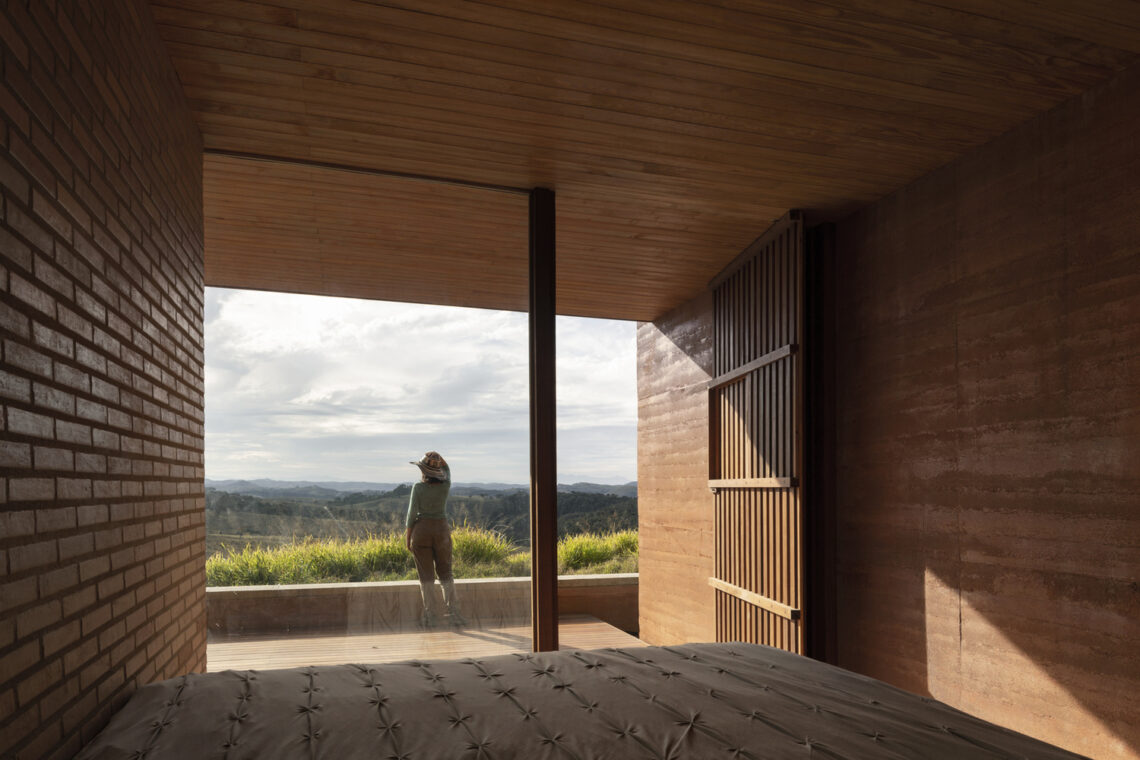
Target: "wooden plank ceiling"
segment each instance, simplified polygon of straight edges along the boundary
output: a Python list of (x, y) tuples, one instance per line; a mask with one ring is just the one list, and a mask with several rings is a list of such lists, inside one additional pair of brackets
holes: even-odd
[(650, 320), (697, 293), (725, 264), (790, 207), (836, 219), (1130, 66), (1140, 53), (1140, 4), (1131, 0), (639, 0), (263, 0), (153, 0), (153, 11), (205, 139), (207, 278), (208, 284), (513, 309), (525, 309), (525, 197), (220, 155), (224, 151), (518, 187), (549, 186), (558, 193), (559, 313)]

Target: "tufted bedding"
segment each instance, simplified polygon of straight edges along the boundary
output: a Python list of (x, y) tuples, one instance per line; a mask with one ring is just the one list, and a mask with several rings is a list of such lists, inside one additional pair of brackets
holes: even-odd
[(745, 644), (695, 644), (681, 646), (509, 655), (478, 659), (416, 661), (375, 665), (348, 665), (190, 675), (143, 687), (79, 756), (79, 760), (206, 758), (244, 759), (463, 758), (808, 758), (954, 758), (1074, 758), (1078, 756), (969, 716), (937, 701), (913, 695), (872, 679), (770, 648)]

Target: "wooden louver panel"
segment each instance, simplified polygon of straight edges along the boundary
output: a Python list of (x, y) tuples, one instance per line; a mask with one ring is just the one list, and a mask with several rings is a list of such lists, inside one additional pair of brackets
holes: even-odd
[(804, 645), (802, 468), (803, 402), (802, 395), (803, 231), (799, 213), (790, 212), (751, 246), (712, 283), (714, 306), (714, 359), (716, 376), (709, 384), (710, 434), (710, 488), (714, 490), (715, 526), (715, 577), (709, 579), (716, 595), (717, 638), (766, 644), (802, 654)]

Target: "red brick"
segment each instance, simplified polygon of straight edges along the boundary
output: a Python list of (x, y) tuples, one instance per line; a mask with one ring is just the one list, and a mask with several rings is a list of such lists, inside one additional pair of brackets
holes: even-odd
[(33, 399), (37, 407), (45, 411), (51, 411), (70, 416), (76, 415), (76, 399), (74, 394), (40, 383), (33, 383)]
[(134, 547), (125, 547), (113, 553), (110, 556), (112, 570), (120, 570), (130, 565), (134, 560)]
[[(10, 716), (14, 714), (16, 710), (15, 691), (10, 688), (2, 688), (0, 691), (0, 715)], [(5, 752), (8, 748), (4, 739), (0, 739), (0, 752)]]
[(94, 454), (78, 453), (75, 459), (75, 469), (77, 472), (100, 473), (106, 472), (106, 456)]
[(0, 586), (0, 609), (7, 611), (38, 600), (37, 582), (35, 577), (28, 577), (20, 580), (7, 582)]
[(9, 547), (9, 561), (12, 573), (18, 573), (28, 569), (50, 565), (58, 561), (57, 547), (55, 541), (49, 540), (30, 544), (18, 545)]
[(70, 359), (74, 357), (75, 346), (73, 340), (57, 330), (37, 322), (32, 324), (32, 336), (34, 344), (46, 349), (56, 355)]
[[(32, 188), (32, 210), (35, 215), (60, 237), (69, 243), (72, 236), (72, 226), (62, 211), (38, 189)], [(50, 144), (50, 137), (45, 137), (37, 140), (36, 144), (42, 155), (45, 151), (45, 146)], [(73, 299), (73, 293), (68, 282), (68, 289), (60, 292), (68, 299)], [(43, 133), (36, 129), (34, 129), (37, 139)], [(58, 156), (58, 151), (46, 151)], [(40, 276), (38, 270), (36, 276)]]
[(41, 758), (46, 758), (55, 746), (59, 745), (63, 740), (61, 726), (58, 721), (53, 721), (46, 724), (38, 724), (34, 730), (32, 740), (21, 748), (21, 756)]
[(99, 423), (106, 423), (108, 418), (108, 409), (104, 404), (84, 399), (78, 399), (76, 406), (76, 415), (82, 418)]
[(65, 731), (70, 734), (78, 730), (83, 723), (92, 719), (93, 714), (98, 710), (97, 696), (93, 691), (82, 695), (79, 700), (64, 711), (62, 723)]
[(121, 667), (116, 667), (108, 672), (107, 677), (97, 685), (97, 691), (100, 701), (108, 701), (113, 699), (115, 694), (122, 688), (125, 681), (125, 676)]
[(8, 501), (37, 501), (50, 500), (55, 497), (55, 485), (52, 478), (10, 478), (8, 485)]
[(60, 204), (67, 215), (80, 229), (89, 232), (91, 227), (91, 218), (89, 214), (74, 196), (62, 184), (57, 190), (57, 199)]
[(110, 561), (109, 557), (105, 555), (101, 555), (80, 563), (80, 572), (81, 582), (88, 583), (91, 579), (110, 571)]
[(62, 600), (62, 613), (65, 618), (76, 614), (83, 611), (94, 604), (97, 600), (96, 589), (92, 586), (85, 586), (80, 588), (76, 591), (66, 596)]
[(62, 507), (58, 508), (41, 508), (36, 511), (36, 534), (42, 534), (57, 531), (72, 529), (76, 527), (76, 511), (74, 507)]
[(58, 601), (54, 600), (28, 609), (18, 613), (16, 618), (17, 638), (24, 638), (44, 628), (57, 622), (61, 619), (62, 606)]
[(0, 467), (9, 468), (31, 468), (31, 447), (29, 444), (9, 441), (0, 441)]
[(25, 138), (16, 135), (12, 135), (10, 146), (11, 154), (33, 180), (37, 182), (49, 192), (54, 192), (55, 186), (55, 177), (48, 165), (36, 154), (31, 145)]
[(72, 647), (80, 639), (80, 624), (78, 620), (73, 620), (44, 634), (43, 639), (44, 657), (50, 657), (64, 649)]
[(0, 369), (0, 397), (20, 401), (28, 402), (31, 398), (31, 384), (29, 380), (18, 376), (4, 370)]
[[(74, 182), (74, 175), (73, 168), (68, 161), (51, 135), (50, 128), (46, 129), (33, 122), (32, 127), (32, 142), (33, 146), (52, 168), (57, 177), (57, 189), (60, 185), (69, 186)], [(59, 91), (53, 87), (49, 79), (41, 76), (36, 84), (42, 93), (55, 97)], [(67, 235), (62, 230), (59, 234), (66, 240), (70, 241), (70, 225), (67, 224)], [(62, 121), (66, 122), (68, 118), (64, 116)], [(50, 194), (54, 197), (56, 190)]]
[[(103, 322), (106, 318), (106, 308), (94, 296), (79, 288), (76, 292), (76, 303), (78, 307), (96, 322)], [(108, 338), (107, 334), (96, 327), (92, 331), (90, 339), (105, 352), (109, 349), (101, 343), (101, 336)], [(117, 343), (113, 355), (117, 356)]]
[[(77, 508), (77, 518), (79, 526), (87, 526), (104, 523), (108, 520), (108, 507), (102, 503), (98, 505), (86, 505)], [(80, 455), (83, 456), (93, 456), (91, 455)]]
[(14, 267), (18, 266), (28, 273), (32, 270), (33, 255), (30, 247), (10, 233), (4, 226), (0, 225), (0, 248), (3, 252), (10, 266)]
[[(0, 157), (0, 184), (10, 196), (26, 204), (30, 198), (30, 185), (28, 180), (21, 170), (16, 167), (5, 157)], [(5, 106), (11, 102), (10, 97), (11, 93), (9, 89), (0, 83), (0, 106)]]
[(96, 532), (95, 537), (96, 550), (102, 552), (108, 549), (121, 545), (123, 538), (122, 528), (115, 527)]
[[(93, 686), (99, 681), (105, 677), (110, 667), (109, 655), (100, 651), (98, 655), (80, 670), (80, 681), (81, 689), (85, 691)], [(98, 643), (96, 639), (93, 643), (98, 650)], [(86, 631), (83, 637), (87, 637)]]
[(105, 603), (97, 608), (89, 612), (82, 617), (82, 629), (84, 637), (101, 628), (111, 620), (111, 607), (109, 603)]
[(93, 536), (89, 533), (83, 533), (65, 537), (58, 540), (58, 548), (61, 562), (92, 552), (94, 548)]
[[(108, 652), (113, 648), (115, 644), (123, 640), (126, 634), (125, 623), (121, 620), (112, 618), (113, 622), (99, 634), (98, 638), (100, 650)], [(116, 658), (112, 657), (111, 660), (112, 664), (116, 664)]]
[(0, 328), (26, 340), (31, 336), (30, 321), (27, 316), (17, 310), (5, 299), (0, 305)]
[(97, 480), (93, 482), (93, 498), (106, 499), (119, 498), (122, 494), (122, 485), (120, 481), (114, 480)]
[[(28, 437), (57, 445), (33, 445), (30, 464), (58, 476), (77, 471), (98, 476), (131, 472), (131, 458), (144, 457), (158, 466), (128, 482), (126, 498), (138, 497), (137, 507), (124, 524), (183, 508), (157, 497), (186, 496), (190, 481), (202, 475), (200, 144), (178, 94), (164, 90), (173, 75), (153, 28), (142, 46), (125, 43), (137, 35), (139, 20), (115, 4), (10, 4), (0, 13), (0, 36), (6, 36), (0, 99), (8, 128), (0, 124), (0, 139), (9, 152), (0, 158), (0, 184), (5, 188), (0, 247), (0, 328), (6, 330), (0, 395), (20, 404), (0, 414), (5, 440), (0, 467), (27, 469)], [(42, 723), (34, 736), (19, 740), (21, 754), (48, 758), (71, 756), (131, 688), (121, 668), (112, 668), (94, 636), (101, 632), (116, 662), (129, 662), (145, 678), (173, 675), (204, 660), (204, 631), (181, 612), (189, 605), (203, 609), (204, 599), (176, 597), (192, 587), (171, 580), (187, 577), (184, 566), (165, 570), (161, 561), (143, 560), (159, 575), (165, 595), (156, 597), (158, 618), (170, 629), (154, 652), (121, 629), (125, 616), (138, 615), (129, 594), (113, 597), (120, 619), (104, 618), (113, 612), (99, 603), (97, 582), (112, 571), (112, 562), (135, 587), (156, 589), (133, 559), (139, 548), (148, 558), (160, 542), (181, 547), (186, 541), (203, 542), (201, 522), (176, 523), (178, 543), (163, 535), (128, 549), (113, 542), (97, 549), (95, 533), (74, 533), (80, 522), (91, 532), (112, 518), (108, 503), (79, 507), (58, 524), (50, 511), (41, 516), (41, 529), (61, 530), (59, 540), (17, 545), (34, 529), (27, 510), (0, 514), (0, 572), (46, 571), (37, 577), (37, 593), (55, 595), (64, 615), (82, 616), (79, 630), (91, 629), (92, 637), (76, 641), (75, 618), (45, 628), (43, 643), (50, 661), (65, 664), (76, 682), (52, 672), (45, 689), (35, 676), (0, 686), (0, 711), (30, 728)], [(122, 497), (121, 481), (60, 478), (54, 498)], [(42, 479), (0, 477), (0, 497), (47, 495)], [(0, 618), (0, 651), (12, 650), (18, 616)], [(123, 400), (124, 391), (144, 394), (132, 408)], [(35, 328), (29, 316), (37, 310), (51, 317)], [(154, 621), (145, 615), (136, 629), (154, 630)], [(188, 634), (169, 626), (196, 626)], [(26, 614), (22, 629), (35, 627)], [(100, 532), (101, 542), (116, 532)]]
[[(106, 422), (110, 427), (124, 430), (132, 430), (134, 421), (132, 416), (117, 409), (108, 409), (107, 414)], [(137, 444), (137, 441), (131, 441), (132, 444)], [(125, 442), (123, 445), (126, 450), (127, 446)]]
[(31, 510), (6, 510), (0, 512), (0, 540), (7, 538), (15, 538), (23, 536), (33, 535), (35, 531), (35, 512)]
[(79, 581), (78, 568), (75, 564), (39, 574), (39, 591), (41, 598), (48, 598), (77, 585)]
[(42, 664), (29, 677), (23, 678), (17, 688), (17, 697), (21, 706), (27, 705), (36, 697), (46, 690), (54, 683), (58, 682), (62, 676), (62, 662), (58, 659)]
[[(134, 592), (129, 590), (112, 601), (112, 614), (115, 619), (124, 619), (129, 611), (135, 608), (135, 596)], [(126, 582), (127, 573), (123, 573), (124, 582)]]
[(56, 478), (56, 485), (57, 498), (62, 500), (71, 499), (91, 499), (92, 493), (91, 480), (78, 478)]
[(49, 439), (53, 438), (53, 418), (44, 415), (13, 408), (9, 408), (8, 413), (8, 432), (29, 436)]
[(136, 505), (129, 503), (118, 503), (110, 506), (110, 514), (112, 522), (117, 522), (127, 520), (133, 520), (136, 516)]
[[(76, 362), (92, 372), (103, 374), (106, 370), (106, 359), (99, 353), (80, 344), (76, 346), (75, 357)], [(104, 386), (114, 387), (104, 381), (98, 380)], [(117, 389), (115, 389), (115, 398), (117, 401)]]
[(50, 379), (53, 374), (53, 362), (50, 356), (39, 350), (11, 340), (5, 340), (3, 344), (6, 363), (10, 366), (24, 370)]
[(35, 464), (37, 470), (61, 470), (72, 471), (75, 466), (75, 456), (71, 450), (41, 446), (36, 446), (34, 450)]
[[(40, 714), (40, 722), (44, 723), (56, 717), (55, 714), (66, 704), (79, 694), (79, 689), (77, 680), (64, 679), (40, 698), (38, 706)], [(77, 746), (70, 754), (64, 756), (71, 758), (80, 747)]]
[(0, 36), (4, 41), (7, 48), (24, 69), (28, 69), (30, 60), (29, 55), (28, 46), (19, 33), (4, 14), (0, 14)]
[[(119, 435), (110, 431), (96, 428), (93, 432), (93, 445), (98, 448), (119, 451), (121, 444)], [(109, 471), (115, 472), (113, 466)]]
[(5, 655), (0, 656), (0, 673), (12, 674), (13, 676), (35, 665), (40, 659), (40, 649), (38, 641), (33, 641), (22, 645)]
[[(79, 313), (63, 303), (57, 303), (57, 318), (65, 330), (78, 336), (82, 339), (90, 341), (93, 333), (93, 329), (87, 317)], [(76, 343), (76, 362), (86, 365), (81, 357), (80, 348), (84, 351), (91, 351), (80, 343)]]
[(89, 392), (90, 386), (90, 375), (84, 371), (70, 366), (61, 362), (57, 362), (54, 366), (54, 371), (53, 376), (57, 383), (85, 392)]
[[(54, 247), (54, 239), (50, 231), (34, 216), (28, 213), (16, 203), (9, 201), (6, 205), (5, 216), (9, 229), (17, 233), (25, 239), (33, 250), (45, 254), (50, 254)], [(30, 288), (22, 288), (21, 292), (28, 298), (36, 298), (38, 302), (43, 303), (44, 307), (36, 306), (42, 311), (49, 314), (54, 314), (54, 303), (49, 295), (42, 291), (38, 293), (30, 292)], [(51, 311), (47, 310), (50, 304)]]

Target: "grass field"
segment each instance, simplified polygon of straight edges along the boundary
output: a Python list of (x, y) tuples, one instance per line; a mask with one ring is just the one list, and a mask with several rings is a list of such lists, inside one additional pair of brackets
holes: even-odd
[[(288, 544), (263, 546), (246, 544), (240, 550), (224, 545), (206, 560), (207, 586), (229, 586), (408, 580), (416, 578), (412, 557), (405, 547), (403, 533), (390, 533), (357, 540), (305, 540)], [(497, 532), (480, 528), (458, 527), (452, 531), (454, 573), (457, 578), (526, 576), (530, 574), (530, 555)], [(558, 549), (559, 574), (614, 573), (638, 572), (638, 544), (636, 531), (622, 531), (608, 534), (580, 534), (560, 539)]]

